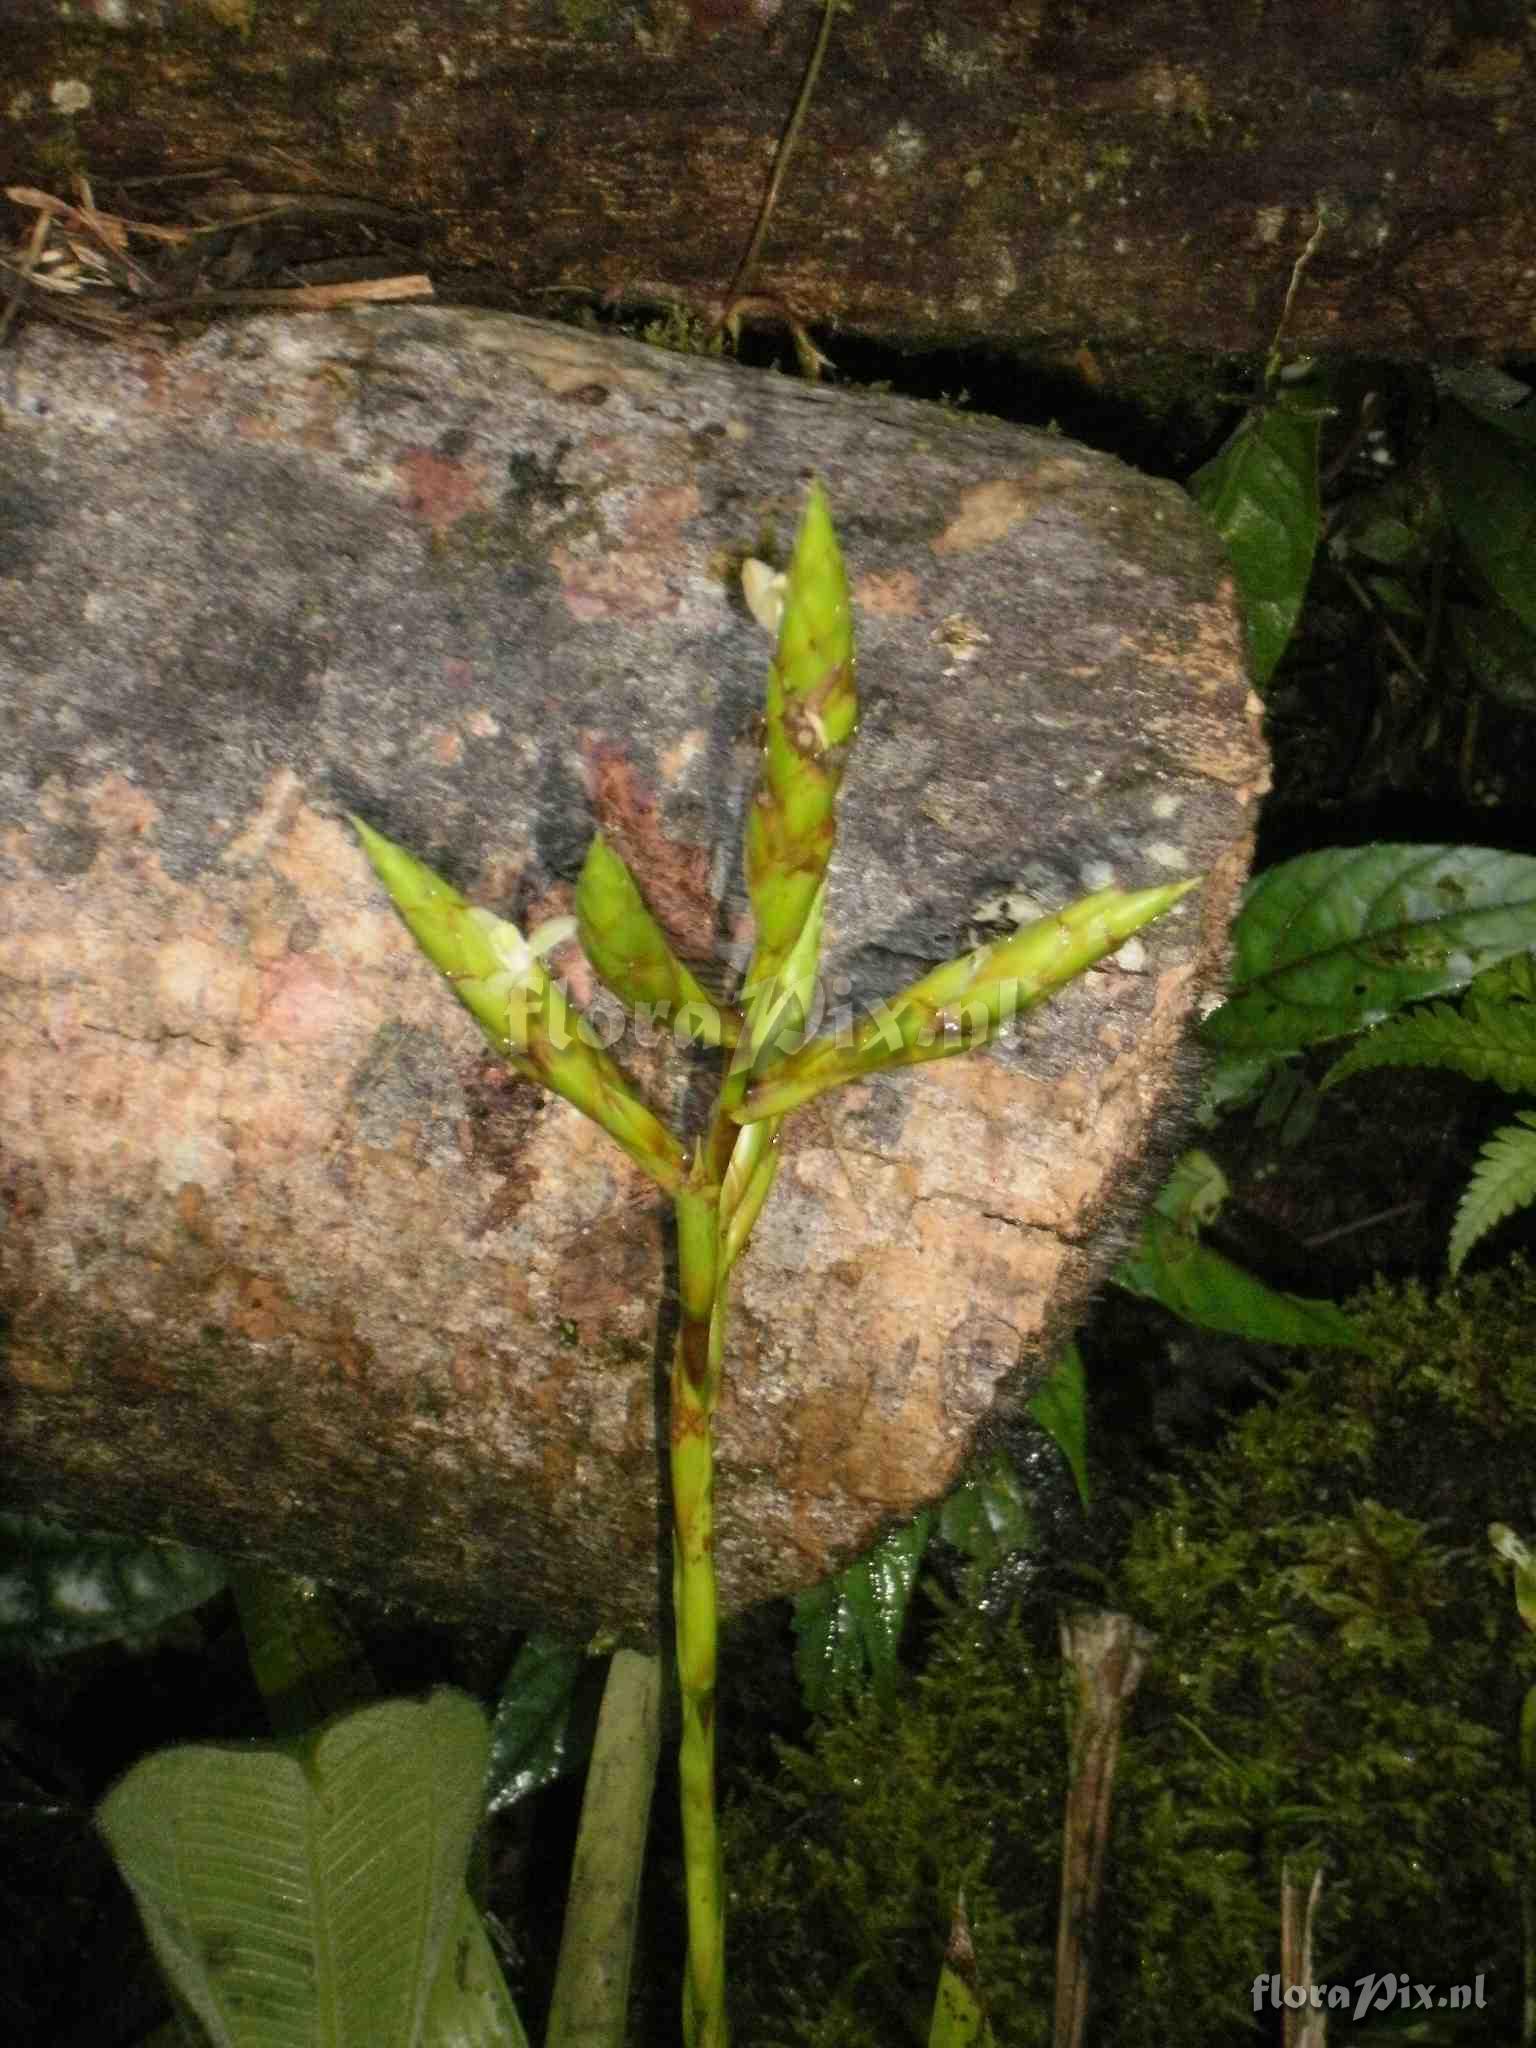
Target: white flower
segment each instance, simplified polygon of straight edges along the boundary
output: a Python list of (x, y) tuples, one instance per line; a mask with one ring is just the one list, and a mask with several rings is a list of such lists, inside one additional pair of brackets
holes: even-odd
[(516, 926), (480, 906), (472, 906), (466, 914), (481, 929), (497, 958), (501, 972), (492, 979), (510, 989), (530, 984), (541, 970), (542, 959), (575, 934), (578, 924), (574, 917), (564, 916), (543, 921), (526, 939)]
[(770, 634), (777, 635), (783, 614), (787, 577), (784, 572), (776, 572), (757, 558), (748, 558), (742, 563), (741, 578), (745, 600), (755, 619)]

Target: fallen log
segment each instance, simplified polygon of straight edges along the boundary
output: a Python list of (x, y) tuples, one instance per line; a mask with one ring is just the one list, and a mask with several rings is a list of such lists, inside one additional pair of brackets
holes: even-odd
[[(1294, 350), (1408, 358), (1529, 354), (1536, 301), (1536, 127), (1526, 118), (1536, 46), (1520, 6), (1272, 5), (1260, 9), (985, 0), (942, 14), (912, 0), (870, 0), (841, 9), (741, 312), (774, 332), (796, 316), (845, 364), (855, 335), (909, 348), (975, 351), (953, 382), (975, 384), (1000, 351), (1057, 378), (1128, 387), (1154, 412), (1190, 399), (1186, 352), (1265, 355), (1296, 260), (1322, 218), (1329, 226), (1290, 323)], [(237, 0), (98, 6), (36, 0), (6, 9), (6, 121), (0, 125), (0, 186), (44, 186), (71, 200), (84, 176), (102, 206), (197, 231), (184, 254), (203, 285), (243, 284), (264, 230), (337, 229), (340, 244), (296, 251), (305, 282), (330, 277), (330, 261), (388, 250), (390, 271), (428, 272), (439, 297), (543, 311), (604, 300), (719, 315), (747, 246), (822, 15), (822, 1), (712, 0), (634, 9), (588, 0), (503, 0), (468, 17), (458, 0), (418, 0), (405, 26), (390, 7), (312, 10), (300, 23)]]
[[(653, 1630), (662, 1539), (657, 1422), (667, 1349), (665, 1214), (648, 1182), (578, 1113), (499, 1069), (383, 899), (343, 820), (354, 810), (524, 928), (562, 910), (597, 825), (628, 855), (680, 952), (742, 964), (748, 932), (738, 850), (769, 645), (740, 598), (742, 559), (782, 560), (812, 471), (825, 480), (853, 576), (864, 720), (844, 787), (827, 922), (826, 1000), (857, 1012), (996, 927), (1112, 881), (1127, 887), (1207, 870), (1205, 889), (989, 1052), (835, 1092), (790, 1120), (778, 1188), (739, 1273), (720, 1440), (720, 1579), (729, 1607), (810, 1584), (952, 1483), (984, 1419), (1026, 1394), (1100, 1279), (1182, 1113), (1191, 1013), (1217, 989), (1262, 766), (1231, 589), (1218, 547), (1181, 491), (1063, 440), (903, 401), (821, 389), (493, 313), (386, 307), (217, 327), (178, 352), (122, 351), (33, 325), (0, 366), (0, 669), (9, 735), (0, 764), (0, 1157), (4, 1455), (13, 1499), (264, 1559), (448, 1614), (535, 1614), (555, 1627)], [(711, 1083), (659, 1033), (611, 1044), (674, 1121), (699, 1113)]]

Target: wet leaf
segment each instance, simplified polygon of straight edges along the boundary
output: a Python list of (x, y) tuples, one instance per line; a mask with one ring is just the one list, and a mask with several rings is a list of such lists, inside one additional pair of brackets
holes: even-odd
[(1318, 447), (1322, 416), (1277, 404), (1250, 413), (1215, 457), (1193, 476), (1188, 489), (1228, 546), (1244, 614), (1255, 686), (1262, 690), (1274, 672), (1295, 627), (1309, 581), (1319, 532)]
[[(1026, 1489), (1012, 1461), (1002, 1452), (965, 1480), (944, 1502), (939, 1511), (938, 1536), (964, 1554), (983, 1574), (992, 1570), (1013, 1552), (1032, 1548), (1037, 1538)], [(1029, 1405), (1036, 1418), (1039, 1395)], [(1061, 1369), (1046, 1385), (1053, 1387)]]
[(82, 1530), (42, 1516), (0, 1513), (0, 1653), (52, 1656), (121, 1637), (143, 1635), (221, 1592), (227, 1580), (224, 1565), (208, 1553), (138, 1537)]
[(1235, 925), (1231, 995), (1201, 1027), (1207, 1044), (1231, 1052), (1287, 1051), (1372, 1026), (1407, 1004), (1453, 992), (1493, 965), (1536, 944), (1536, 859), (1479, 847), (1378, 844), (1306, 854), (1267, 871), (1251, 885)]
[(493, 1812), (511, 1806), (585, 1761), (591, 1728), (577, 1725), (580, 1717), (573, 1717), (577, 1686), (588, 1664), (584, 1651), (563, 1638), (534, 1634), (523, 1644), (502, 1687), (491, 1732), (491, 1748), (487, 1776), (487, 1811)]
[(898, 1650), (917, 1571), (929, 1539), (933, 1517), (925, 1510), (906, 1526), (892, 1533), (843, 1573), (795, 1600), (796, 1666), (805, 1703), (812, 1713), (822, 1711), (840, 1694), (872, 1681), (878, 1691), (894, 1689)]
[(1030, 1399), (1027, 1412), (1049, 1433), (1068, 1461), (1082, 1504), (1090, 1505), (1091, 1491), (1087, 1462), (1087, 1404), (1084, 1365), (1076, 1342), (1069, 1344), (1049, 1377)]

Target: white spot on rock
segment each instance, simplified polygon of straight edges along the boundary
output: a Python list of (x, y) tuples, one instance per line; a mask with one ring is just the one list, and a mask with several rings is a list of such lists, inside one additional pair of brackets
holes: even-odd
[(1189, 858), (1184, 850), (1168, 842), (1150, 842), (1146, 849), (1147, 858), (1157, 866), (1182, 872), (1189, 867)]
[(50, 102), (56, 112), (66, 115), (74, 115), (84, 111), (91, 106), (93, 99), (92, 88), (83, 80), (72, 78), (56, 80), (51, 86), (49, 94)]

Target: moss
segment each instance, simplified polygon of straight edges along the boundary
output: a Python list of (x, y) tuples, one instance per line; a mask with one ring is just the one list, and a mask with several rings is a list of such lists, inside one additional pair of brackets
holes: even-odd
[(705, 317), (673, 303), (665, 307), (659, 316), (639, 326), (637, 330), (627, 328), (621, 331), (636, 331), (639, 339), (649, 345), (679, 354), (718, 357), (724, 354), (725, 332)]
[[(1381, 1288), (1355, 1307), (1373, 1358), (1319, 1358), (1191, 1468), (1131, 1530), (1113, 1596), (1159, 1639), (1121, 1757), (1093, 2033), (1112, 2048), (1166, 2042), (1173, 2011), (1181, 2044), (1224, 2046), (1252, 2030), (1252, 1979), (1277, 1967), (1281, 1862), (1321, 1858), (1325, 1874), (1314, 1964), (1317, 1979), (1345, 1983), (1386, 1968), (1449, 1984), (1487, 1973), (1489, 2038), (1514, 2033), (1520, 1979), (1518, 1878), (1533, 1850), (1530, 1813), (1515, 1764), (1518, 1712), (1536, 1660), (1484, 1531), (1497, 1518), (1536, 1539), (1536, 1278), (1519, 1266), (1440, 1294)], [(963, 1881), (1001, 2040), (1047, 2038), (1065, 1744), (1054, 1658), (1035, 1658), (1018, 1623), (989, 1638), (963, 1611), (946, 1623), (927, 1673), (888, 1707), (869, 1702), (825, 1723), (733, 1820), (734, 1952), (742, 1970), (742, 2041), (753, 2045), (921, 2041), (948, 1904)]]
[(1054, 1878), (1039, 1848), (1056, 1838), (1065, 1782), (1055, 1671), (1033, 1655), (1017, 1620), (980, 1637), (958, 1627), (946, 1635), (925, 1675), (897, 1702), (870, 1699), (824, 1719), (809, 1750), (783, 1749), (775, 1780), (727, 1818), (726, 1868), (732, 1874), (733, 2031), (746, 2048), (803, 2042), (821, 2048), (885, 2048), (926, 2039), (950, 1915), (963, 1888), (997, 2037), (1023, 2047), (1048, 2041), (1055, 1912)]
[(607, 0), (557, 0), (558, 13), (569, 34), (578, 39), (600, 39), (614, 35), (618, 24), (614, 9)]

